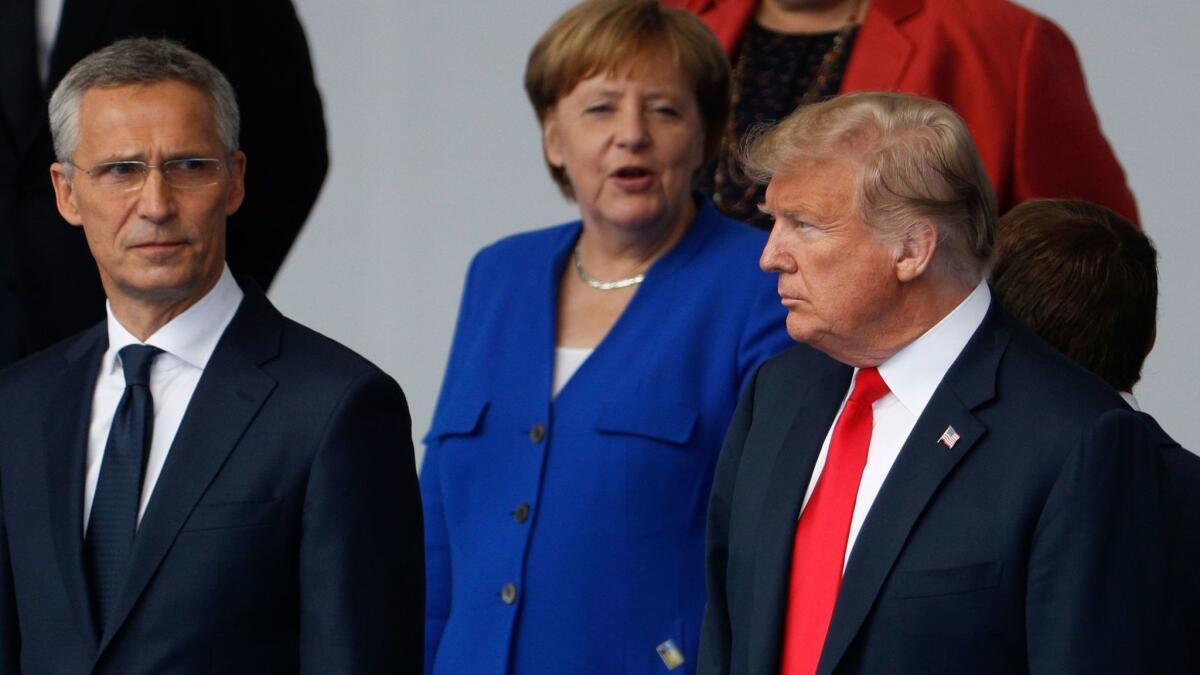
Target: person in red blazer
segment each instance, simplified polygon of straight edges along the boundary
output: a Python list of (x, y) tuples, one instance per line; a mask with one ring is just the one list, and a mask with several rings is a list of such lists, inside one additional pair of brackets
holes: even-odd
[[(1100, 127), (1075, 49), (1067, 35), (1051, 21), (1007, 0), (861, 0), (867, 7), (845, 67), (840, 93), (875, 90), (904, 92), (937, 99), (950, 104), (966, 121), (996, 191), (1000, 213), (1028, 199), (1043, 197), (1076, 198), (1102, 204), (1137, 223), (1137, 209), (1124, 173)], [(684, 7), (698, 14), (710, 26), (728, 53), (733, 54), (745, 29), (763, 11), (817, 11), (806, 7), (787, 9), (785, 5), (805, 4), (784, 0), (663, 0), (664, 4)], [(823, 6), (818, 10), (830, 16), (849, 16), (857, 0), (843, 0), (844, 8)]]

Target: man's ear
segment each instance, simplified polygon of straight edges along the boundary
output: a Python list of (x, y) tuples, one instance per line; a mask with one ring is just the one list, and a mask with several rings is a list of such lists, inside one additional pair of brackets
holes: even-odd
[(244, 180), (247, 161), (245, 153), (239, 150), (231, 154), (228, 160), (231, 183), (226, 206), (226, 216), (233, 215), (240, 207), (245, 197)]
[(77, 197), (71, 179), (68, 175), (69, 168), (62, 163), (56, 162), (50, 166), (50, 176), (55, 192), (57, 209), (64, 219), (73, 226), (82, 226), (82, 221), (76, 201)]
[(923, 221), (912, 226), (905, 239), (898, 244), (897, 258), (895, 265), (898, 280), (902, 282), (909, 282), (919, 278), (931, 265), (939, 245), (939, 230), (935, 224), (927, 221)]
[(552, 109), (547, 112), (543, 126), (543, 144), (545, 153), (548, 163), (557, 168), (561, 169), (565, 163), (562, 155), (561, 142), (561, 136), (557, 126), (554, 109)]

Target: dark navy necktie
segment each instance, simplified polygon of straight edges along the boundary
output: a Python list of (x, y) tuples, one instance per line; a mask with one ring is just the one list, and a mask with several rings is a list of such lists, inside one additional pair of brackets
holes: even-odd
[(122, 586), (135, 533), (147, 452), (152, 438), (153, 420), (153, 402), (149, 387), (151, 365), (162, 350), (152, 346), (135, 344), (122, 348), (119, 353), (124, 373), (126, 386), (115, 413), (105, 449), (98, 481), (92, 505), (85, 543), (85, 552), (98, 627), (103, 631)]

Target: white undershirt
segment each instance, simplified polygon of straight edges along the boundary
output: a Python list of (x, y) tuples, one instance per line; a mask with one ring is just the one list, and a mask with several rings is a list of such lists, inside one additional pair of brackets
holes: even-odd
[[(205, 366), (212, 355), (221, 336), (236, 312), (244, 294), (226, 266), (218, 282), (211, 291), (148, 338), (145, 343), (164, 350), (152, 363), (150, 378), (150, 388), (154, 409), (154, 424), (138, 512), (139, 525), (167, 457), (168, 452)], [(119, 323), (108, 305), (107, 310), (108, 348), (103, 356), (93, 398), (86, 461), (83, 524), (86, 532), (104, 453), (114, 414), (125, 389), (124, 373), (118, 357), (119, 350), (129, 344), (142, 344)]]
[(583, 363), (593, 352), (594, 348), (585, 348), (563, 347), (556, 347), (556, 356), (554, 366), (552, 397), (557, 395)]
[[(856, 499), (846, 550), (845, 564), (848, 560), (858, 533), (886, 477), (921, 414), (948, 370), (982, 322), (992, 299), (987, 284), (981, 282), (955, 309), (916, 340), (899, 351), (878, 367), (879, 374), (891, 390), (872, 405), (874, 424), (866, 462)], [(803, 502), (806, 506), (825, 464), (836, 418), (828, 431), (817, 459)], [(849, 388), (841, 403), (843, 408), (850, 392)]]
[(35, 0), (36, 8), (37, 36), (37, 62), (39, 75), (43, 84), (47, 84), (51, 56), (60, 23), (64, 0)]

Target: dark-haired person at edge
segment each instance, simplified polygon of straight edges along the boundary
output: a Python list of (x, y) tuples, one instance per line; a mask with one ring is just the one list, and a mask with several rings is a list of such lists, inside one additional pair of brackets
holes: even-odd
[(203, 2), (147, 2), (139, 0), (0, 0), (0, 366), (45, 348), (104, 319), (105, 292), (81, 232), (67, 224), (56, 211), (47, 169), (54, 159), (47, 113), (48, 97), (70, 67), (85, 56), (119, 39), (139, 36), (174, 39), (212, 62), (233, 84), (241, 111), (243, 146), (255, 163), (247, 175), (247, 196), (240, 211), (229, 219), (228, 260), (233, 271), (268, 289), (316, 201), (328, 167), (325, 123), (303, 28), (290, 0), (207, 0)]
[(1066, 34), (1050, 21), (1008, 0), (663, 0), (696, 11), (715, 32), (734, 64), (732, 120), (716, 162), (706, 171), (706, 189), (725, 213), (767, 229), (771, 221), (757, 211), (765, 190), (738, 168), (738, 146), (752, 126), (780, 121), (798, 107), (839, 93), (863, 91), (898, 91), (946, 101), (965, 119), (997, 194), (999, 214), (1027, 199), (1038, 197), (1081, 198), (1104, 204), (1137, 223), (1135, 202), (1122, 169), (1100, 128), (1075, 49)]
[(729, 64), (709, 30), (692, 14), (648, 0), (591, 0), (566, 11), (540, 38), (529, 57), (525, 85), (543, 131), (544, 155), (556, 184), (579, 208), (581, 220), (504, 239), (482, 250), (471, 263), (443, 387), (429, 433), (421, 480), (427, 520), (427, 671), (441, 675), (580, 673), (694, 673), (704, 597), (704, 535), (708, 493), (719, 447), (743, 384), (760, 363), (789, 344), (773, 279), (755, 266), (766, 235), (723, 216), (691, 188), (695, 172), (715, 150), (728, 110)]
[[(1044, 199), (1021, 203), (1001, 219), (990, 283), (998, 300), (1017, 318), (1075, 362), (1099, 376), (1120, 393), (1136, 411), (1141, 408), (1131, 392), (1141, 377), (1143, 364), (1155, 342), (1158, 299), (1157, 253), (1150, 239), (1131, 222), (1107, 208), (1084, 201)], [(1200, 459), (1170, 438), (1150, 415), (1145, 415), (1160, 450), (1172, 521), (1172, 577), (1181, 587), (1173, 596), (1169, 625), (1180, 631), (1179, 645), (1187, 652), (1165, 672), (1200, 674), (1200, 538)]]

